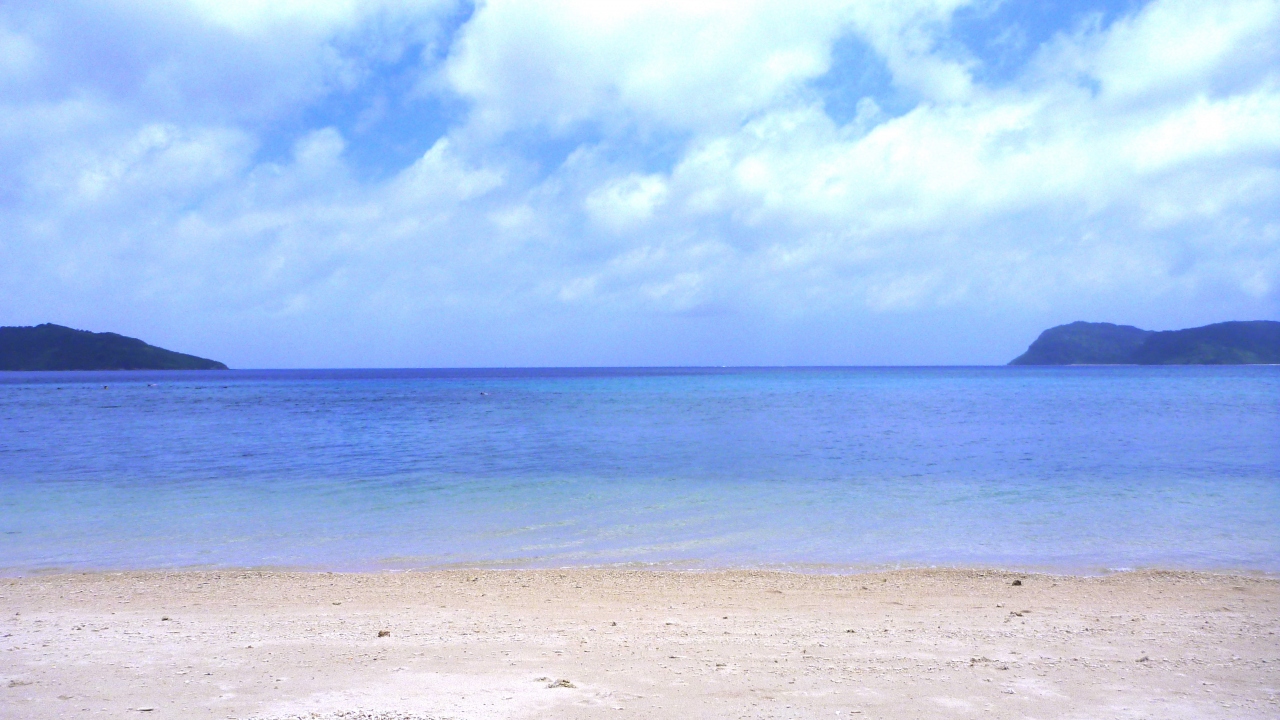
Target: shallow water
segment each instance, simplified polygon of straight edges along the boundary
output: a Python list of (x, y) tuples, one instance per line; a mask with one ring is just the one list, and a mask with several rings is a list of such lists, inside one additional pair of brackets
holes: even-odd
[(759, 566), (838, 570), (901, 565), (989, 565), (1075, 571), (1147, 566), (1280, 571), (1280, 367), (987, 368), (0, 373), (0, 572), (264, 565), (330, 569), (637, 564), (688, 567)]

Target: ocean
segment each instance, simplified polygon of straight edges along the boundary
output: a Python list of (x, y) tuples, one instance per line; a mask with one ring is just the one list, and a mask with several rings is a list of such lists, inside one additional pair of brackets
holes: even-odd
[(1143, 567), (1280, 571), (1280, 367), (1116, 367), (570, 369), (0, 373), (0, 575), (27, 575), (53, 571), (250, 567), (353, 570), (477, 567), (775, 568), (828, 573), (911, 566), (986, 566), (1083, 573)]

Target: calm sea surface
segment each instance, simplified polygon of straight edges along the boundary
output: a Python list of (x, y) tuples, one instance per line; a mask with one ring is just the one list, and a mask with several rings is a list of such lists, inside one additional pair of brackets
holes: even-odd
[(681, 567), (779, 567), (839, 571), (899, 565), (987, 565), (1081, 572), (1143, 566), (1280, 571), (1280, 367), (1130, 367), (1004, 368), (788, 369), (0, 373), (0, 575), (54, 570), (250, 566), (356, 569), (468, 566), (652, 565)]

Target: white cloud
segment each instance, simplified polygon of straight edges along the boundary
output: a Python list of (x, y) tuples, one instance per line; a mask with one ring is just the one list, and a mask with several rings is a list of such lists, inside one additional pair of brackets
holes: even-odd
[[(1053, 280), (1029, 291), (1069, 291), (1080, 282), (1063, 276), (1058, 265), (1075, 265), (1078, 277), (1105, 277), (1114, 288), (1131, 284), (1159, 294), (1170, 284), (1136, 273), (1090, 272), (1086, 265), (1114, 263), (1112, 251), (1063, 246), (1063, 238), (1100, 222), (1125, 224), (1128, 230), (1114, 240), (1145, 257), (1147, 271), (1160, 269), (1162, 255), (1185, 254), (1206, 221), (1275, 223), (1275, 217), (1255, 217), (1276, 192), (1276, 158), (1280, 152), (1280, 98), (1275, 65), (1253, 73), (1252, 82), (1227, 95), (1213, 92), (1216, 78), (1234, 71), (1241, 55), (1222, 49), (1220, 27), (1247, 28), (1248, 38), (1280, 32), (1275, 15), (1244, 2), (1236, 15), (1216, 9), (1217, 26), (1204, 31), (1218, 40), (1212, 62), (1199, 62), (1197, 74), (1181, 75), (1178, 95), (1163, 94), (1154, 104), (1118, 103), (1113, 92), (1095, 96), (1085, 87), (1050, 82), (982, 92), (953, 103), (926, 103), (865, 133), (855, 127), (838, 128), (816, 105), (785, 107), (761, 115), (733, 133), (704, 138), (694, 144), (672, 173), (670, 205), (683, 206), (690, 216), (733, 217), (744, 249), (758, 248), (762, 232), (782, 243), (807, 247), (805, 272), (856, 259), (850, 276), (867, 278), (871, 306), (882, 307), (946, 305), (973, 294), (974, 282), (987, 285), (999, 301), (998, 273), (1010, 272), (1003, 258), (1014, 248), (1021, 250), (1023, 269)], [(1129, 44), (1153, 45), (1166, 28), (1145, 18), (1168, 10), (1156, 5), (1137, 18), (1074, 40), (1078, 47), (1052, 49), (1057, 57), (1089, 57), (1092, 65), (1120, 74), (1110, 55), (1115, 31)], [(1253, 249), (1240, 261), (1272, 266), (1280, 250), (1261, 225), (1253, 238), (1236, 240)], [(1033, 221), (1015, 237), (993, 236), (993, 226), (1027, 214), (1057, 217), (1057, 228), (1047, 236)], [(1255, 294), (1255, 273), (1239, 274), (1238, 292)], [(1166, 80), (1134, 80), (1130, 87), (1168, 87)], [(1202, 248), (1194, 252), (1211, 266), (1212, 249)], [(838, 293), (850, 283), (836, 278), (829, 292)], [(914, 258), (904, 243), (928, 249)], [(1018, 288), (1002, 300), (1014, 303), (1024, 289)], [(1136, 74), (1152, 72), (1137, 62)]]
[(668, 194), (667, 184), (662, 176), (634, 174), (615, 180), (592, 192), (585, 200), (585, 208), (588, 214), (603, 227), (616, 231), (628, 229), (651, 218), (656, 210), (665, 202)]
[(1261, 90), (1217, 100), (1198, 95), (1136, 132), (1125, 148), (1125, 159), (1138, 172), (1160, 172), (1204, 160), (1263, 154), (1280, 150), (1280, 92)]
[(605, 3), (565, 0), (534, 4), (500, 0), (483, 3), (461, 36), (446, 72), (453, 87), (477, 103), (477, 122), (499, 130), (531, 125), (557, 132), (578, 122), (652, 122), (683, 129), (735, 122), (795, 92), (800, 84), (827, 71), (831, 41), (845, 29), (842, 3), (788, 5), (766, 2), (642, 2), (635, 0)]
[(147, 125), (113, 152), (93, 157), (76, 154), (62, 159), (64, 170), (75, 173), (74, 186), (61, 186), (55, 181), (48, 191), (60, 193), (69, 202), (85, 203), (124, 202), (133, 210), (148, 198), (167, 197), (184, 201), (190, 196), (234, 179), (247, 167), (252, 144), (243, 134), (229, 129), (201, 129), (183, 130), (171, 125)]
[(352, 24), (363, 12), (367, 12), (371, 3), (359, 3), (352, 0), (187, 0), (187, 4), (199, 15), (214, 24), (244, 33), (254, 33), (284, 25), (300, 25), (323, 29)]
[(939, 53), (941, 41), (946, 37), (947, 26), (953, 13), (961, 7), (978, 4), (968, 0), (917, 0), (913, 2), (895, 2), (889, 0), (850, 4), (849, 10), (853, 25), (861, 36), (883, 57), (896, 82), (920, 93), (927, 99), (944, 102), (964, 100), (972, 90), (972, 81), (964, 60)]
[(451, 141), (442, 137), (416, 162), (399, 175), (391, 186), (393, 195), (401, 202), (411, 205), (427, 202), (437, 202), (442, 198), (452, 203), (466, 201), (483, 195), (500, 187), (506, 181), (502, 172), (491, 168), (468, 168), (454, 152)]
[[(0, 29), (0, 218), (0, 282), (10, 289), (0, 307), (7, 322), (55, 321), (213, 342), (233, 364), (360, 364), (998, 360), (1040, 325), (1078, 317), (1177, 325), (1280, 310), (1280, 56), (1280, 3), (1247, 0), (1208, 4), (1157, 0), (1111, 24), (1063, 28), (1012, 81), (994, 87), (978, 81), (948, 24), (959, 3), (484, 2), (449, 41), (450, 4), (398, 5), (349, 1), (316, 4), (236, 2), (91, 7), (99, 39), (81, 35), (42, 5), (9, 14)], [(857, 37), (918, 105), (893, 118), (869, 95), (845, 125), (831, 118), (811, 81), (828, 71), (838, 38)], [(400, 170), (371, 174), (360, 159), (391, 125), (422, 143)], [(866, 340), (876, 322), (929, 328), (914, 345)], [(1000, 346), (985, 352), (960, 320), (984, 313)], [(415, 72), (441, 103), (461, 102), (462, 109), (426, 111)], [(387, 64), (410, 69), (398, 92), (377, 75)], [(69, 52), (92, 41), (113, 64)], [(769, 344), (789, 333), (798, 338), (794, 356)], [(341, 107), (333, 97), (371, 95), (368, 106)], [(245, 334), (284, 339), (278, 347), (234, 339)], [(442, 66), (425, 48), (449, 45)]]
[(1274, 75), (1280, 56), (1280, 46), (1275, 42), (1276, 30), (1280, 23), (1280, 5), (1270, 0), (1234, 0), (1230, 2), (1197, 2), (1193, 0), (1164, 0), (1151, 4), (1132, 17), (1123, 19), (1097, 37), (1098, 46), (1087, 66), (1098, 79), (1104, 92), (1113, 99), (1131, 98), (1158, 93), (1210, 92), (1238, 87), (1238, 83), (1256, 82), (1259, 75)]

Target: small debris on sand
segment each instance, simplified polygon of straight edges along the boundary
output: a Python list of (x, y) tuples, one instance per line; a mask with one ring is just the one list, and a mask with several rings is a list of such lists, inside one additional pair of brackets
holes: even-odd
[[(269, 720), (441, 720), (434, 715), (423, 715), (412, 712), (357, 710), (340, 710), (323, 714), (316, 712), (309, 712), (305, 715), (285, 715), (271, 716)], [(254, 720), (268, 720), (265, 716)]]
[(995, 720), (1104, 717), (1132, 714), (1166, 718), (1261, 718), (1272, 699), (1280, 581), (1273, 577), (1151, 570), (1081, 576), (961, 569), (901, 570), (847, 575), (743, 570), (678, 571), (613, 568), (489, 571), (468, 569), (352, 574), (258, 570), (67, 573), (0, 579), (0, 719), (34, 720), (79, 714), (127, 718), (238, 718), (242, 720), (438, 720), (493, 717), (754, 717), (849, 718), (970, 717), (987, 712)]
[(390, 637), (392, 633), (388, 630), (381, 630), (377, 632), (377, 637), (381, 638), (386, 637)]

